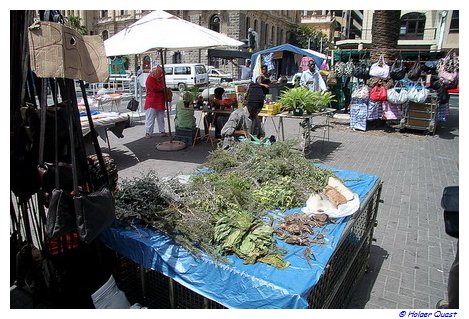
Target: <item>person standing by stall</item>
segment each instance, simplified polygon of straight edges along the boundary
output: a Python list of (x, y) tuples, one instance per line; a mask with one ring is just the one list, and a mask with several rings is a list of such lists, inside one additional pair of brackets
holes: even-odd
[(315, 91), (324, 91), (327, 89), (326, 85), (319, 72), (319, 70), (316, 65), (314, 61), (315, 60), (312, 60), (308, 61), (308, 70), (304, 71), (301, 76), (300, 81), (300, 85), (305, 87), (314, 92)]
[(151, 138), (153, 134), (155, 121), (156, 120), (158, 125), (158, 129), (162, 137), (166, 137), (164, 117), (165, 108), (165, 100), (164, 96), (165, 92), (164, 77), (164, 72), (160, 64), (152, 69), (145, 83), (146, 89), (146, 96), (144, 109), (145, 111), (145, 138)]
[(251, 61), (248, 59), (246, 59), (245, 65), (239, 65), (233, 60), (231, 60), (231, 63), (240, 68), (241, 76), (240, 75), (240, 80), (250, 80), (252, 77)]

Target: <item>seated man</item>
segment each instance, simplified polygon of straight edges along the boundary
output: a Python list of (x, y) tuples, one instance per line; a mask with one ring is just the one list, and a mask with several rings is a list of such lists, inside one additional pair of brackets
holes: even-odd
[[(209, 133), (209, 124), (214, 125), (215, 129), (215, 137), (220, 139), (221, 135), (221, 129), (223, 125), (226, 121), (228, 116), (223, 114), (217, 114), (209, 112), (205, 115), (204, 126), (205, 134), (208, 135)], [(225, 89), (219, 87), (214, 90), (214, 97), (209, 100), (208, 104), (209, 108), (216, 109), (214, 110), (224, 109), (223, 96)]]
[(176, 110), (175, 123), (176, 129), (195, 129), (196, 125), (196, 120), (194, 116), (194, 110), (192, 106), (193, 100), (193, 94), (190, 92), (185, 92), (183, 95), (183, 99), (177, 102), (176, 106)]
[(251, 83), (248, 90), (247, 99), (247, 106), (241, 109), (235, 110), (230, 116), (228, 120), (221, 130), (221, 134), (224, 139), (223, 148), (229, 147), (230, 141), (233, 137), (245, 136), (249, 138), (249, 134), (258, 138), (264, 137), (265, 133), (262, 128), (260, 119), (258, 115), (263, 106), (265, 97), (265, 93), (262, 86), (258, 82), (254, 83)]

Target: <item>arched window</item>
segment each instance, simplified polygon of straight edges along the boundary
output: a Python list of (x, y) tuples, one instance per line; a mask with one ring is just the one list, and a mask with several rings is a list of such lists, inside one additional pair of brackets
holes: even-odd
[(209, 29), (210, 29), (216, 32), (220, 32), (220, 17), (219, 19), (218, 15), (213, 15), (210, 19), (209, 25)]
[(103, 41), (107, 39), (108, 39), (109, 35), (107, 30), (104, 30), (102, 33), (102, 37)]
[(175, 64), (176, 63), (181, 63), (182, 61), (182, 56), (180, 51), (176, 51), (175, 53), (174, 51), (173, 57), (173, 61), (171, 61)]
[(268, 25), (266, 22), (265, 26), (264, 35), (264, 45), (267, 46), (269, 41), (268, 37), (268, 33), (269, 27), (268, 29)]
[(101, 16), (102, 18), (107, 17), (108, 17), (108, 10), (101, 10)]
[(412, 39), (413, 40), (422, 40), (424, 34), (426, 18), (424, 13), (411, 12), (401, 17), (401, 21), (400, 34), (399, 39), (404, 40)]
[(280, 31), (279, 43), (282, 44), (285, 42), (284, 39), (284, 31), (282, 28)]
[(256, 18), (254, 21), (253, 30), (257, 32), (258, 30), (258, 23)]

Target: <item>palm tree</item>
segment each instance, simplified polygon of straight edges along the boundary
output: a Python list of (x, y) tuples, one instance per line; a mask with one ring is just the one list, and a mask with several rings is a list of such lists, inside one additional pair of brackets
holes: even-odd
[(65, 18), (65, 24), (69, 27), (75, 30), (82, 35), (87, 35), (88, 33), (87, 27), (82, 25), (81, 24), (81, 18), (77, 16), (69, 16)]
[(374, 49), (371, 54), (371, 58), (374, 62), (378, 59), (380, 54), (384, 54), (387, 62), (395, 58), (399, 53), (396, 51), (398, 42), (400, 29), (400, 22), (401, 10), (375, 10), (373, 15), (372, 28), (372, 48)]

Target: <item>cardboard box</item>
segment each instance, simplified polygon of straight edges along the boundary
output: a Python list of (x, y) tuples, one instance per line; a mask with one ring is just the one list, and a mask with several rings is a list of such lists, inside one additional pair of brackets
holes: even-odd
[(91, 83), (102, 82), (106, 82), (109, 76), (108, 64), (103, 41), (99, 35), (91, 36), (82, 36), (76, 31), (61, 24), (50, 22), (41, 21), (32, 25), (28, 30), (29, 47), (31, 67), (38, 77), (45, 78), (49, 77), (82, 80)]

